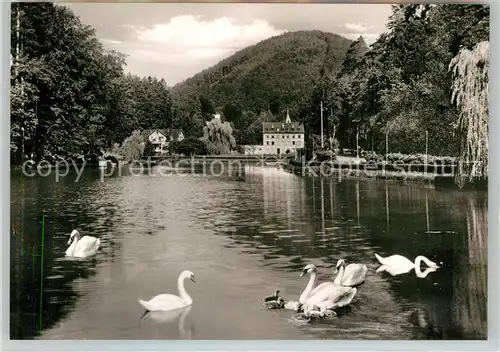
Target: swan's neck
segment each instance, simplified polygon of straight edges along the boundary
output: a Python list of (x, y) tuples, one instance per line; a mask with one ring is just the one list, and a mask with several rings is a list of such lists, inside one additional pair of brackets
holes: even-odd
[(178, 279), (178, 289), (180, 297), (189, 305), (192, 303), (192, 299), (186, 291), (184, 285), (185, 276), (180, 276)]
[(311, 273), (309, 281), (305, 289), (299, 298), (299, 302), (302, 304), (304, 304), (309, 296), (311, 294), (310, 293), (314, 287), (316, 282), (317, 276), (315, 272), (314, 272), (312, 273)]
[(340, 284), (341, 282), (342, 277), (344, 276), (345, 271), (345, 267), (346, 266), (342, 265), (334, 281), (335, 284)]
[(70, 244), (70, 245), (67, 250), (66, 253), (66, 254), (71, 256), (75, 250), (76, 249), (77, 241), (76, 239), (73, 239)]
[(415, 268), (420, 268), (421, 262), (423, 261), (426, 265), (430, 267), (434, 266), (434, 264), (428, 259), (424, 256), (418, 256), (415, 260)]
[(75, 235), (71, 243), (70, 248), (76, 248), (77, 245), (79, 241), (79, 238), (76, 236)]
[(424, 278), (431, 272), (435, 271), (435, 269), (430, 267), (429, 267), (424, 271), (421, 270), (420, 265), (419, 265), (415, 267), (415, 273), (418, 278)]

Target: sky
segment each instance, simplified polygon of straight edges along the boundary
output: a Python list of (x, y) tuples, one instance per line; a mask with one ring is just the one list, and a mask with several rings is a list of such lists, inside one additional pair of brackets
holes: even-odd
[(253, 4), (201, 3), (194, 4), (162, 3), (67, 3), (66, 6), (73, 10), (83, 23), (90, 25), (96, 30), (96, 35), (107, 48), (113, 49), (128, 55), (126, 71), (143, 76), (153, 76), (164, 78), (170, 86), (182, 81), (230, 56), (237, 51), (265, 39), (288, 31), (309, 30), (319, 30), (335, 33), (354, 40), (362, 34), (368, 44), (373, 43), (380, 34), (386, 31), (386, 25), (391, 9), (390, 5), (382, 4)]

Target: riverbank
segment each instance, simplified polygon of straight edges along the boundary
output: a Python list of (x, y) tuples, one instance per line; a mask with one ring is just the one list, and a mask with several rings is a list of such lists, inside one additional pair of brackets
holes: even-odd
[[(287, 172), (303, 176), (311, 176), (334, 177), (340, 179), (372, 179), (423, 183), (432, 184), (437, 187), (444, 188), (457, 188), (458, 186), (455, 181), (455, 175), (456, 165), (447, 165), (399, 164), (394, 165), (383, 163), (378, 164), (354, 162), (350, 162), (345, 158), (341, 161), (311, 162), (307, 164), (291, 161), (293, 162), (283, 164), (283, 169)], [(478, 179), (471, 183), (466, 183), (463, 188), (466, 189), (477, 189), (488, 190), (488, 179)]]

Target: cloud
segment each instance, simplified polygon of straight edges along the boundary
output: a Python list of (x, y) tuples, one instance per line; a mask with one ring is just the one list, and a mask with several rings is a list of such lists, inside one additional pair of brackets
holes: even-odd
[(101, 42), (105, 44), (115, 45), (119, 45), (123, 43), (122, 42), (118, 40), (106, 38), (104, 38), (100, 39)]
[(174, 51), (180, 48), (186, 49), (191, 55), (212, 56), (216, 56), (216, 50), (222, 52), (226, 49), (233, 48), (239, 49), (256, 43), (266, 38), (280, 34), (284, 32), (273, 27), (266, 21), (260, 19), (256, 19), (247, 24), (238, 24), (230, 18), (226, 17), (222, 17), (207, 21), (202, 20), (201, 16), (185, 15), (173, 17), (168, 23), (162, 24), (157, 24), (148, 29), (136, 29), (135, 36), (141, 43), (148, 43), (171, 47)]
[(168, 76), (170, 85), (197, 73), (202, 70), (211, 66), (241, 49), (259, 42), (267, 38), (281, 34), (286, 31), (274, 27), (264, 20), (260, 19), (239, 23), (231, 17), (219, 17), (209, 20), (204, 20), (201, 16), (185, 15), (173, 16), (167, 23), (160, 23), (147, 27), (136, 25), (123, 25), (122, 27), (132, 32), (132, 38), (123, 42), (116, 40), (102, 40), (108, 45), (121, 52), (128, 54), (127, 64), (128, 68), (141, 67), (141, 75), (156, 75), (163, 71), (162, 76)]
[(369, 30), (373, 28), (374, 27), (365, 23), (345, 23), (344, 26), (347, 29), (351, 31), (360, 33), (364, 32), (368, 32)]
[(385, 25), (391, 12), (391, 5), (384, 4), (307, 4), (203, 3), (129, 3), (125, 4), (107, 3), (73, 3), (64, 5), (74, 10), (83, 22), (92, 26), (105, 46), (128, 55), (126, 69), (142, 76), (157, 75), (165, 78), (171, 84), (181, 81), (229, 56), (238, 50), (267, 38), (287, 31), (308, 30), (320, 30), (339, 34), (354, 40), (362, 34), (368, 45), (386, 30)]

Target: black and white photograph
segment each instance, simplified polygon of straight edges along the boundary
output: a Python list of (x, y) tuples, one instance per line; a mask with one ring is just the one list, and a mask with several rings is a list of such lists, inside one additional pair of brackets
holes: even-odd
[(219, 3), (87, 3), (17, 2), (11, 4), (10, 109), (10, 340), (488, 340), (488, 154), (490, 39), (490, 5), (466, 3), (454, 4)]

